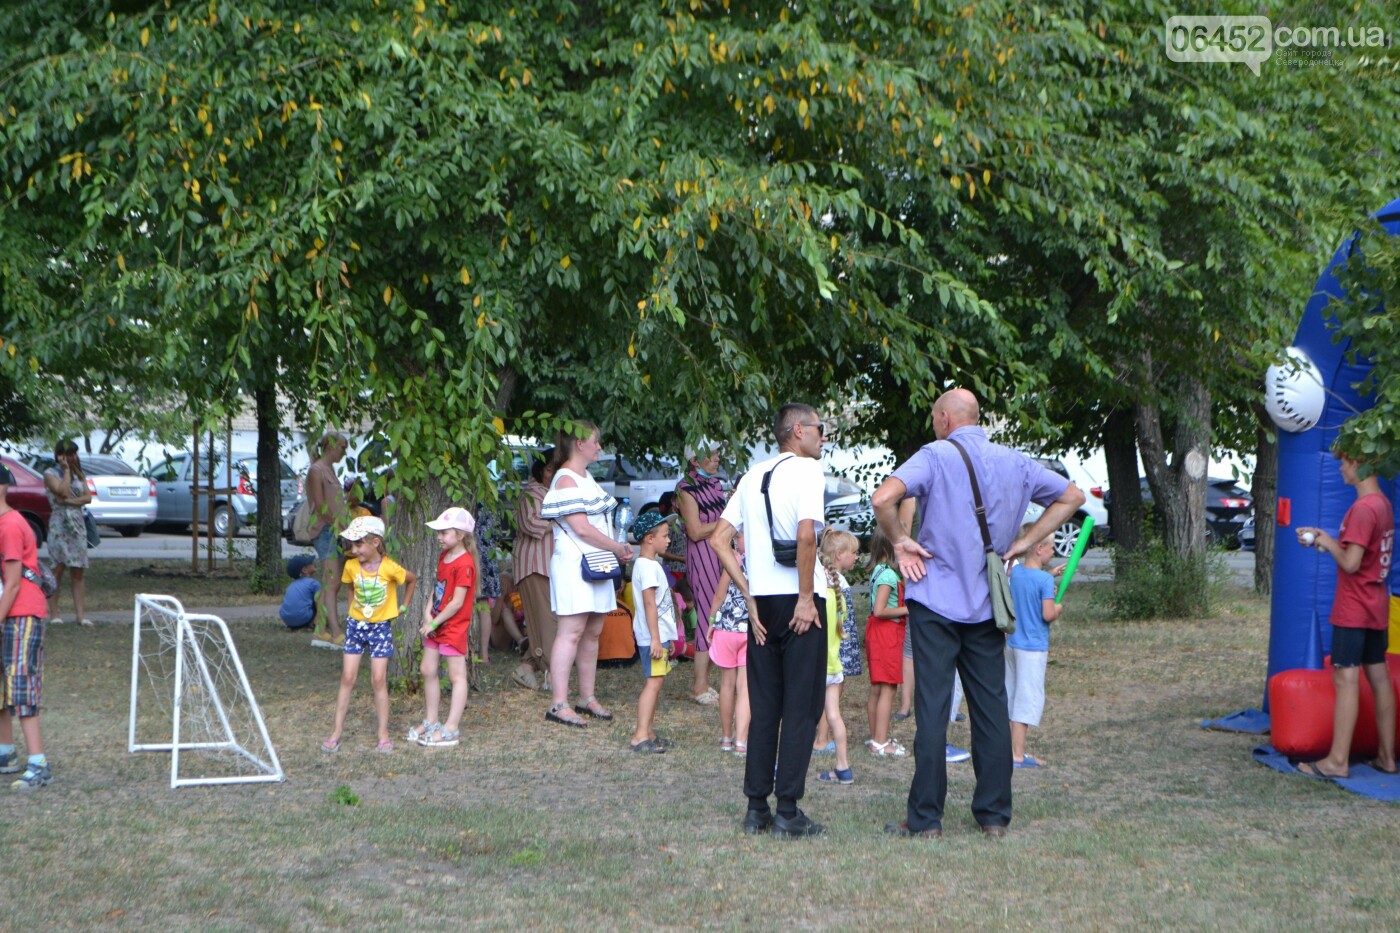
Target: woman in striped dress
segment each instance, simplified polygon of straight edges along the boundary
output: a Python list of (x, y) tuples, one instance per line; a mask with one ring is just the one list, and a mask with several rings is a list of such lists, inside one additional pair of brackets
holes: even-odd
[(716, 604), (716, 589), (723, 571), (710, 540), (727, 501), (718, 474), (721, 448), (716, 444), (702, 438), (695, 446), (686, 449), (688, 468), (677, 489), (680, 514), (689, 544), (687, 550), (687, 576), (697, 609), (694, 675), (691, 698), (702, 705), (712, 705), (718, 702), (718, 694), (708, 683), (709, 623)]
[[(613, 580), (590, 581), (583, 577), (581, 566), (586, 552), (609, 551), (624, 563), (632, 559), (632, 547), (615, 539), (611, 519), (618, 502), (600, 488), (588, 471), (588, 465), (596, 461), (601, 451), (600, 430), (593, 423), (578, 421), (576, 427), (587, 432), (582, 439), (570, 431), (559, 432), (553, 462), (558, 466), (541, 508), (541, 516), (554, 522), (554, 546), (549, 570), (551, 607), (558, 623), (550, 665), (552, 705), (546, 715), (546, 720), (583, 728), (582, 714), (606, 721), (614, 717), (594, 696), (598, 650), (605, 614), (617, 607)], [(571, 708), (568, 702), (570, 670), (578, 665), (580, 703)]]
[(514, 682), (528, 689), (537, 689), (546, 682), (549, 661), (555, 639), (556, 623), (550, 604), (549, 569), (553, 551), (553, 523), (543, 518), (541, 514), (544, 499), (553, 476), (552, 449), (532, 463), (530, 480), (525, 485), (517, 505), (516, 518), (517, 533), (513, 553), (513, 569), (525, 614), (530, 653), (514, 674)]

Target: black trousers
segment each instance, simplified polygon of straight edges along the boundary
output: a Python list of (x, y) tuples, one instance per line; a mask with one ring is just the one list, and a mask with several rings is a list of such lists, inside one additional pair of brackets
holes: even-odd
[(805, 782), (818, 722), (824, 710), (827, 645), (824, 598), (815, 598), (817, 617), (823, 624), (797, 636), (789, 627), (798, 596), (794, 595), (756, 596), (757, 609), (767, 632), (765, 645), (756, 644), (751, 626), (747, 653), (747, 678), (751, 715), (744, 783), (749, 809), (767, 811), (769, 794), (776, 793), (778, 811), (789, 817), (805, 792)]
[(907, 819), (911, 831), (941, 828), (947, 789), (947, 768), (945, 754), (954, 670), (960, 674), (969, 709), (972, 741), (972, 759), (976, 783), (972, 803), (972, 813), (980, 825), (1008, 825), (1011, 819), (1013, 770), (1008, 705), (1005, 684), (1004, 637), (992, 620), (971, 624), (956, 623), (911, 600), (908, 604), (915, 672), (917, 729), (914, 746), (915, 772), (908, 796)]

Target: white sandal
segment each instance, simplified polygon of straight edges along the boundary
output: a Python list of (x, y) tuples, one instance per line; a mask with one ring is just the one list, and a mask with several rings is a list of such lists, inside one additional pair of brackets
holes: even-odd
[(867, 743), (873, 756), (882, 758), (886, 757), (901, 758), (906, 757), (907, 753), (904, 747), (894, 740), (890, 739), (885, 743), (876, 743), (872, 740)]
[(58, 616), (54, 616), (47, 621), (51, 625), (57, 625), (64, 624), (63, 618)]

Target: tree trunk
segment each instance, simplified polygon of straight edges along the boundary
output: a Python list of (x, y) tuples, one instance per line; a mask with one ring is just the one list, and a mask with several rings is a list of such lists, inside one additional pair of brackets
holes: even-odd
[(1276, 435), (1268, 423), (1265, 413), (1260, 410), (1260, 425), (1257, 432), (1256, 468), (1252, 483), (1253, 513), (1255, 524), (1255, 556), (1254, 587), (1259, 595), (1271, 595), (1274, 557), (1278, 482), (1278, 445)]
[(280, 462), (280, 416), (277, 406), (277, 387), (274, 379), (260, 379), (254, 390), (257, 431), (256, 456), (259, 476), (256, 488), (257, 510), (255, 572), (253, 576), (253, 591), (260, 593), (274, 593), (280, 591), (284, 572), (282, 560), (282, 508)]
[(1104, 428), (1102, 440), (1107, 468), (1109, 494), (1112, 511), (1109, 517), (1110, 527), (1115, 543), (1114, 559), (1116, 563), (1120, 555), (1130, 555), (1142, 546), (1143, 506), (1138, 472), (1135, 424), (1133, 414), (1125, 410), (1115, 410), (1109, 416)]
[[(434, 533), (424, 525), (453, 504), (437, 479), (430, 476), (418, 487), (411, 502), (401, 490), (391, 489), (385, 491), (395, 497), (387, 547), (392, 558), (419, 577), (413, 600), (403, 608), (400, 617), (394, 624), (397, 650), (389, 662), (389, 678), (395, 689), (414, 690), (420, 685), (419, 665), (422, 655), (422, 638), (419, 632), (424, 608), (432, 596), (439, 550)], [(470, 688), (479, 687), (475, 664), (468, 663)]]
[(1172, 553), (1184, 558), (1203, 557), (1206, 547), (1205, 492), (1210, 450), (1210, 392), (1201, 380), (1185, 377), (1180, 384), (1170, 463), (1159, 409), (1151, 405), (1138, 405), (1137, 410), (1138, 439), (1144, 467), (1157, 511), (1161, 517), (1165, 544)]

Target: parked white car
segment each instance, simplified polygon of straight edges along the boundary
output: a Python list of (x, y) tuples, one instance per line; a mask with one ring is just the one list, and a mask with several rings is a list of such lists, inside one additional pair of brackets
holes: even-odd
[[(120, 459), (111, 455), (79, 454), (79, 461), (86, 476), (87, 491), (94, 497), (86, 508), (98, 525), (112, 527), (125, 537), (134, 537), (158, 519), (157, 485)], [(37, 472), (42, 473), (56, 464), (51, 456), (31, 454), (25, 462)]]

